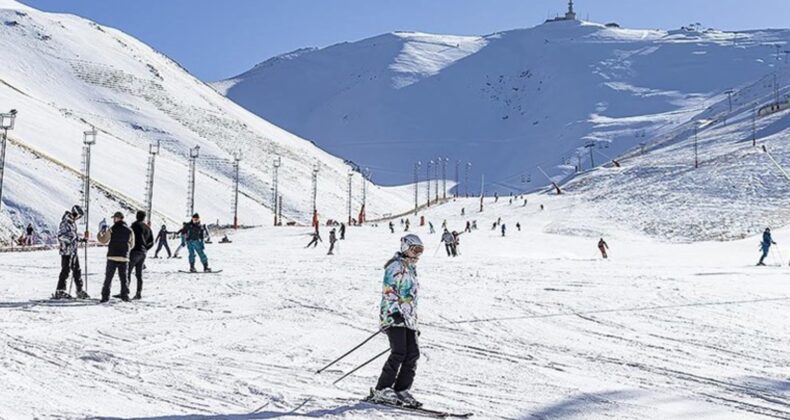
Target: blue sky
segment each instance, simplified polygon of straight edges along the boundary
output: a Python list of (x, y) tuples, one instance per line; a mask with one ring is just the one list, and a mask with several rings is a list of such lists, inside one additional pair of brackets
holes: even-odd
[[(21, 0), (26, 4), (43, 10), (73, 13), (122, 30), (138, 38), (179, 62), (202, 80), (212, 81), (231, 77), (272, 56), (307, 46), (327, 46), (338, 42), (358, 40), (386, 32), (401, 30), (461, 34), (483, 34), (540, 24), (547, 16), (566, 10), (566, 0), (213, 0)], [(601, 22), (616, 21), (627, 27), (669, 29), (696, 22), (711, 27), (733, 30), (790, 26), (790, 0), (576, 0), (579, 16)]]

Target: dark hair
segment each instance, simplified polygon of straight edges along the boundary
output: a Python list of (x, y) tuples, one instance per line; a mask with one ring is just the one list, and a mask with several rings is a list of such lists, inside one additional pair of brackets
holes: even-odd
[(146, 214), (146, 212), (142, 210), (138, 210), (136, 214), (136, 219), (137, 221), (141, 221), (145, 220)]

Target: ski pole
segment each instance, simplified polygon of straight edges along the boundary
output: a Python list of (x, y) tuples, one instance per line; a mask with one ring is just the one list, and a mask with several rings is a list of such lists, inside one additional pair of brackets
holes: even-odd
[(340, 378), (333, 382), (333, 386), (334, 385), (336, 384), (357, 371), (371, 363), (385, 354), (390, 351), (390, 348), (388, 348), (364, 363), (344, 375)]
[(317, 371), (316, 374), (319, 374), (333, 365), (346, 357), (364, 345), (375, 337), (383, 331), (379, 330), (373, 334), (361, 343), (350, 350), (341, 356), (331, 362), (327, 365)]

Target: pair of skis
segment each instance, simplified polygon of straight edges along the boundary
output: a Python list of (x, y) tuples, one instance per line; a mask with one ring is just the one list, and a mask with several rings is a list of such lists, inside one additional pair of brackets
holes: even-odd
[(473, 413), (456, 413), (429, 409), (421, 407), (413, 407), (405, 406), (400, 404), (380, 402), (373, 399), (373, 392), (371, 389), (371, 393), (369, 396), (362, 400), (363, 403), (390, 408), (397, 410), (413, 413), (435, 418), (468, 418), (473, 416)]

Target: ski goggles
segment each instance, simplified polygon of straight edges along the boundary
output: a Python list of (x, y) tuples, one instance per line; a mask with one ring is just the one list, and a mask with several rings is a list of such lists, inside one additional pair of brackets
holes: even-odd
[(407, 253), (411, 255), (411, 256), (418, 257), (423, 254), (425, 248), (421, 245), (415, 245), (410, 247), (409, 248), (407, 252)]

